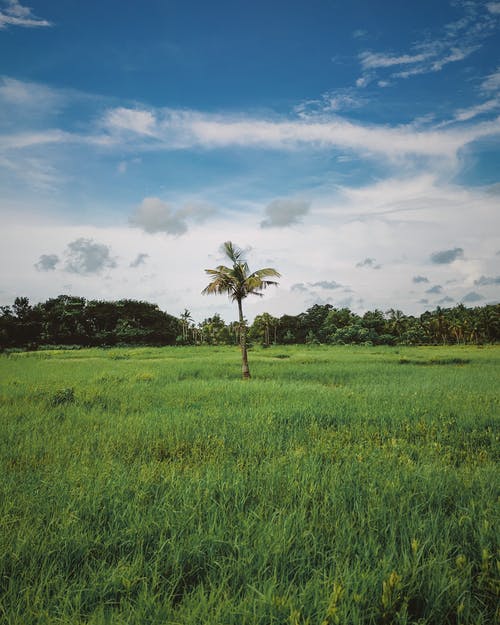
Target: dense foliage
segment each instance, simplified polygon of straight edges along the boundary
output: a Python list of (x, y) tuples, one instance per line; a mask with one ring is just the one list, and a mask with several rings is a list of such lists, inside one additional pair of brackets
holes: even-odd
[(70, 345), (97, 346), (121, 344), (134, 344), (165, 345), (174, 344), (181, 331), (181, 321), (159, 309), (157, 305), (127, 299), (114, 302), (93, 300), (88, 301), (80, 297), (62, 295), (31, 307), (27, 297), (17, 297), (12, 307), (2, 307), (0, 319), (0, 347), (35, 347), (39, 345)]
[(240, 359), (238, 347), (135, 348), (87, 349), (0, 354), (0, 623), (11, 625), (489, 625), (498, 622), (498, 546), (499, 430), (497, 385), (500, 350), (498, 346), (398, 347), (313, 346), (254, 347), (251, 384), (239, 381)]
[[(62, 295), (32, 307), (26, 297), (17, 297), (12, 307), (4, 306), (0, 308), (0, 348), (24, 347), (33, 348), (44, 345), (112, 346), (117, 345), (223, 345), (240, 344), (240, 327), (238, 322), (227, 323), (217, 314), (195, 325), (187, 308), (178, 318), (160, 310), (157, 305), (133, 300), (107, 301), (88, 301), (80, 297)], [(468, 309), (461, 304), (451, 308), (438, 308), (418, 316), (405, 315), (399, 310), (380, 311), (376, 310), (359, 315), (346, 308), (336, 308), (329, 304), (317, 304), (297, 316), (285, 315), (278, 318), (266, 313), (257, 316), (248, 328), (248, 338), (252, 342), (268, 346), (272, 344), (313, 344), (430, 345), (494, 343), (500, 341), (500, 304), (492, 304)]]

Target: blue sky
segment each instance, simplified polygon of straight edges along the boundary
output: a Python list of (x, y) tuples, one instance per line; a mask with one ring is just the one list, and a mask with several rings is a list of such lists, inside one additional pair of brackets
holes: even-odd
[(500, 2), (472, 0), (402, 2), (398, 1), (232, 2), (101, 2), (0, 0), (0, 209), (2, 230), (0, 304), (8, 304), (19, 294), (37, 301), (66, 292), (93, 298), (136, 298), (155, 302), (174, 315), (189, 307), (197, 321), (218, 311), (229, 321), (235, 316), (229, 301), (199, 295), (206, 281), (203, 269), (220, 263), (219, 245), (227, 239), (249, 249), (250, 266), (273, 265), (283, 274), (280, 288), (246, 304), (248, 318), (265, 310), (277, 315), (299, 312), (318, 302), (357, 310), (399, 308), (409, 313), (462, 302), (471, 306), (500, 300)]

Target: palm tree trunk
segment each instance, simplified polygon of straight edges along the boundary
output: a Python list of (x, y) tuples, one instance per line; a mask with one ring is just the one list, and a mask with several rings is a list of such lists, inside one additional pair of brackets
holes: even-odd
[(239, 322), (240, 326), (240, 343), (242, 358), (242, 375), (243, 379), (247, 379), (251, 377), (249, 369), (247, 353), (246, 334), (246, 329), (243, 316), (242, 305), (241, 299), (238, 299)]

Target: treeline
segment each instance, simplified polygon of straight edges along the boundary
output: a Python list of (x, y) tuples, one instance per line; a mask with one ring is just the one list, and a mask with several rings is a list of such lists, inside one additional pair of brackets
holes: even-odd
[(36, 348), (43, 345), (67, 345), (102, 346), (124, 344), (166, 345), (175, 344), (177, 336), (181, 333), (181, 322), (177, 318), (162, 311), (156, 305), (141, 301), (127, 300), (113, 301), (87, 300), (83, 298), (65, 295), (61, 295), (45, 302), (31, 306), (27, 297), (17, 297), (12, 307), (4, 306), (0, 308), (0, 347), (15, 347)]
[[(112, 302), (62, 295), (33, 306), (26, 297), (17, 297), (13, 305), (0, 307), (0, 348), (35, 348), (51, 345), (102, 346), (125, 345), (207, 345), (239, 344), (239, 322), (226, 323), (218, 314), (195, 324), (187, 308), (178, 318), (160, 310), (157, 305), (128, 299)], [(478, 344), (498, 342), (500, 338), (500, 304), (469, 308), (460, 304), (452, 308), (440, 308), (417, 316), (405, 315), (399, 310), (369, 311), (360, 316), (345, 308), (336, 308), (329, 304), (321, 305), (317, 304), (297, 316), (285, 315), (278, 318), (266, 313), (257, 316), (247, 331), (249, 342), (268, 346), (274, 344), (358, 344), (387, 345)]]

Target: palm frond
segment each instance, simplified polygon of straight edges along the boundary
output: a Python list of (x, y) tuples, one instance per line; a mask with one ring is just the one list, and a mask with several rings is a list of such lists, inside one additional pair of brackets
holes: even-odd
[(242, 262), (243, 260), (244, 251), (236, 245), (230, 241), (226, 241), (223, 245), (222, 248), (227, 257), (235, 264)]
[(265, 279), (273, 277), (280, 277), (280, 275), (274, 268), (264, 268), (251, 273), (247, 261), (243, 258), (244, 252), (230, 241), (223, 243), (223, 248), (227, 256), (233, 263), (232, 267), (220, 265), (213, 269), (206, 269), (205, 273), (211, 277), (211, 282), (202, 292), (202, 294), (226, 294), (234, 301), (240, 301), (250, 294), (262, 296), (261, 291), (272, 285), (278, 285), (276, 281)]
[(252, 276), (256, 276), (260, 278), (271, 277), (281, 277), (281, 274), (279, 272), (272, 268), (263, 268), (258, 270), (257, 270), (250, 275)]

